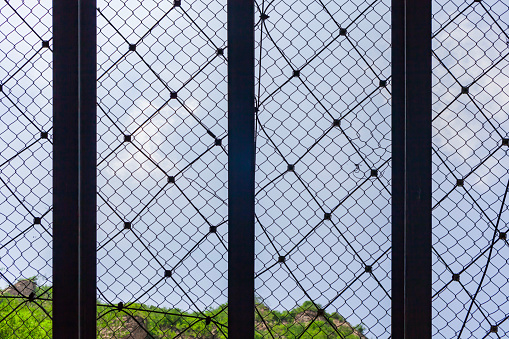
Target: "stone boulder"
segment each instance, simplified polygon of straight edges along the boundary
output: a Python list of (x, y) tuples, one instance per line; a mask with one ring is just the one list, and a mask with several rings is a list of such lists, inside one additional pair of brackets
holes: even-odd
[(117, 319), (111, 322), (108, 327), (104, 328), (100, 331), (100, 338), (117, 339), (147, 339), (151, 338), (146, 330), (147, 326), (145, 319), (139, 316), (135, 316), (125, 315), (121, 319)]
[(21, 295), (27, 297), (32, 293), (35, 293), (36, 287), (37, 289), (37, 284), (33, 281), (29, 279), (22, 279), (15, 283), (14, 286), (10, 286), (3, 291), (3, 294), (9, 294), (15, 296)]
[(325, 318), (322, 316), (317, 316), (317, 312), (312, 310), (306, 310), (302, 312), (297, 314), (294, 321), (296, 323), (302, 323), (307, 324), (316, 319), (318, 321), (325, 321)]

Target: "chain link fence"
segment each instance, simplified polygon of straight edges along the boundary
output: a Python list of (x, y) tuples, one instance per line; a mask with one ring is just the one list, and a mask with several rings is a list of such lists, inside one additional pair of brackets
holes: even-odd
[(332, 338), (390, 338), (391, 256), (391, 132), (390, 1), (313, 1), (260, 1), (256, 1), (256, 105), (257, 109), (256, 226), (256, 253), (257, 335), (261, 338), (327, 337)]
[(42, 0), (36, 2), (4, 1), (0, 6), (0, 205), (0, 338), (24, 337), (51, 338), (52, 318), (51, 288), (52, 266), (52, 77), (52, 28), (51, 1)]
[[(391, 39), (391, 4), (389, 0), (319, 1), (257, 0), (255, 4), (256, 116), (256, 338), (324, 336), (334, 338), (390, 338), (391, 284)], [(228, 205), (227, 64), (226, 0), (182, 1), (98, 0), (97, 163), (98, 188), (97, 291), (97, 337), (106, 339), (132, 336), (226, 338), (228, 333), (227, 300)], [(433, 338), (504, 338), (507, 334), (508, 304), (507, 243), (509, 119), (508, 115), (509, 5), (500, 0), (438, 0), (433, 3)], [(4, 1), (0, 6), (0, 281), (0, 337), (52, 338), (52, 31), (51, 0), (34, 2)]]
[(509, 290), (507, 267), (509, 252), (507, 240), (508, 205), (507, 194), (509, 184), (507, 175), (508, 161), (508, 120), (509, 99), (507, 89), (509, 84), (508, 51), (509, 4), (503, 1), (433, 1), (433, 252), (433, 338), (502, 338), (508, 336), (507, 317), (509, 311), (507, 297)]
[(227, 288), (227, 83), (226, 0), (186, 1), (131, 1), (98, 1), (98, 16), (98, 139), (98, 338), (113, 338), (140, 333), (155, 337), (203, 337), (226, 336)]

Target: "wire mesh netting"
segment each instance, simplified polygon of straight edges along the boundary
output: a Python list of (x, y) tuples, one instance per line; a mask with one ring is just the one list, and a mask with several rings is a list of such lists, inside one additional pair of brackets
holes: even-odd
[[(390, 338), (391, 278), (391, 120), (390, 0), (313, 1), (257, 0), (256, 5), (256, 241), (256, 338)], [(100, 0), (97, 8), (98, 104), (97, 110), (98, 242), (97, 337), (102, 338), (152, 337), (169, 338), (227, 338), (227, 206), (227, 89), (226, 0), (175, 1)], [(508, 115), (509, 5), (500, 0), (436, 0), (433, 4), (433, 338), (502, 338), (507, 336), (508, 302), (507, 244), (509, 119)], [(0, 337), (43, 338), (52, 337), (52, 30), (51, 1), (4, 1), (0, 7)]]
[(52, 65), (52, 28), (51, 1), (34, 2), (16, 1), (5, 1), (0, 6), (0, 199), (0, 338), (23, 337), (51, 338), (52, 310), (50, 282), (52, 274)]
[(256, 4), (256, 105), (257, 109), (256, 214), (256, 254), (257, 336), (265, 338), (323, 337), (334, 338), (390, 338), (391, 161), (390, 84), (390, 1), (273, 1), (258, 0)]
[(507, 90), (508, 82), (509, 5), (503, 1), (434, 1), (433, 6), (433, 254), (433, 338), (506, 338), (509, 330), (506, 323), (509, 312), (507, 260), (509, 253), (507, 238), (508, 207), (507, 192), (509, 183), (508, 169), (509, 121), (508, 117), (509, 101)]
[(227, 96), (226, 0), (186, 1), (111, 1), (98, 2), (98, 213), (98, 337), (109, 338), (143, 334), (163, 338), (227, 336)]

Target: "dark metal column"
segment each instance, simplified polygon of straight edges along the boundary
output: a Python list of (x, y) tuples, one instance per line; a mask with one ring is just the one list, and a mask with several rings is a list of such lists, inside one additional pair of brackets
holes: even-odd
[(97, 77), (96, 71), (97, 67), (97, 17), (96, 13), (97, 7), (96, 0), (80, 0), (80, 7), (80, 131), (80, 203), (80, 313), (80, 331), (82, 339), (97, 338), (96, 328), (97, 310), (96, 302), (97, 294), (97, 254), (97, 217), (97, 172), (96, 168), (97, 160), (97, 113), (97, 87), (96, 83)]
[(86, 0), (78, 1), (55, 0), (53, 6), (54, 57), (53, 62), (53, 102), (54, 112), (53, 163), (53, 241), (53, 338), (95, 338), (96, 310), (96, 267), (96, 147), (96, 32), (95, 1)]
[(431, 76), (431, 0), (406, 0), (405, 17), (405, 135), (405, 283), (405, 339), (420, 339), (431, 338), (432, 300), (432, 270), (431, 251), (432, 247), (431, 178), (431, 138), (432, 134), (431, 121), (432, 117)]
[(404, 258), (404, 224), (405, 220), (404, 207), (405, 168), (404, 164), (405, 148), (405, 74), (404, 67), (405, 63), (404, 0), (392, 0), (392, 19), (392, 99), (392, 216), (392, 280), (391, 334), (391, 338), (398, 339), (404, 338)]
[(79, 108), (78, 43), (78, 1), (55, 0), (53, 6), (53, 32), (54, 36), (53, 77), (53, 112), (54, 126), (53, 149), (53, 291), (53, 337), (58, 339), (66, 337), (70, 339), (79, 338), (79, 184), (79, 158), (78, 154), (79, 138), (78, 128), (79, 124)]
[(431, 259), (431, 111), (431, 0), (393, 0), (393, 7), (393, 137), (393, 316), (393, 338), (417, 339), (431, 338), (431, 282), (432, 278)]
[(227, 7), (228, 15), (228, 146), (228, 172), (229, 231), (228, 251), (229, 273), (228, 281), (229, 305), (228, 335), (230, 339), (243, 339), (254, 338), (254, 208), (255, 141), (254, 90), (254, 0), (230, 0)]

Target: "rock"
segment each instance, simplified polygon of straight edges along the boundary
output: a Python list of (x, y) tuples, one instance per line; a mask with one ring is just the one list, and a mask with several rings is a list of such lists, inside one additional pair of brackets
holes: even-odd
[(349, 323), (345, 321), (341, 321), (336, 319), (333, 319), (333, 322), (335, 326), (339, 328), (342, 327), (344, 328), (345, 327), (352, 332), (350, 333), (353, 334), (360, 338), (361, 339), (367, 339), (366, 336), (365, 336), (356, 329)]
[(37, 289), (37, 284), (33, 281), (29, 279), (22, 279), (24, 280), (20, 280), (13, 285), (15, 286), (10, 286), (3, 291), (3, 294), (9, 294), (15, 296), (22, 295), (28, 297), (31, 293), (35, 293), (36, 287)]
[(100, 332), (101, 338), (116, 339), (150, 339), (151, 337), (148, 333), (145, 319), (139, 316), (135, 316), (125, 315), (121, 319), (117, 319), (111, 322), (109, 327), (103, 328)]
[(307, 310), (297, 314), (294, 321), (296, 323), (303, 323), (307, 324), (316, 319), (318, 321), (325, 321), (325, 318), (322, 316), (317, 316), (317, 312), (312, 310)]
[(146, 328), (146, 320), (139, 316), (124, 316), (122, 320), (125, 320), (125, 327), (129, 334), (121, 339), (145, 339), (149, 337)]

